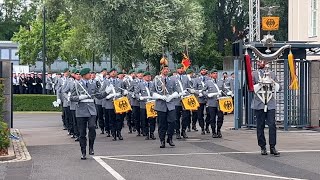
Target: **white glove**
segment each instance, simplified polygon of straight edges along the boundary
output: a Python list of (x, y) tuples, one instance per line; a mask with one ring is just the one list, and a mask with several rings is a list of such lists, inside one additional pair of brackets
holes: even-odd
[(228, 91), (230, 92), (227, 92), (228, 97), (229, 96), (233, 96), (233, 95), (232, 91)]
[(176, 92), (174, 92), (174, 93), (168, 96), (166, 100), (168, 102), (172, 101), (171, 100), (179, 97), (179, 94)]
[(211, 98), (215, 96), (219, 96), (221, 92), (220, 91), (216, 93), (210, 93), (207, 95), (210, 99)]
[(54, 107), (59, 107), (59, 103), (56, 102), (58, 101), (54, 101), (53, 104)]
[(32, 83), (32, 85), (36, 85), (38, 83)]
[(61, 104), (61, 100), (59, 99), (58, 98), (56, 102), (58, 102), (56, 103), (60, 105)]
[(68, 96), (67, 101), (70, 101), (70, 97), (69, 98)]
[(195, 92), (195, 90), (193, 89), (187, 89), (189, 93), (194, 94)]
[(80, 95), (79, 98), (80, 101), (86, 99), (88, 99), (89, 96), (87, 95)]
[(131, 95), (132, 98), (135, 98), (135, 94), (133, 92)]
[(200, 91), (199, 96), (199, 97), (203, 97), (203, 95)]
[(124, 89), (123, 94), (125, 97), (128, 93), (128, 91), (126, 90), (125, 91)]
[(105, 91), (108, 95), (112, 90), (112, 86), (107, 86), (105, 90)]
[(274, 82), (274, 86), (275, 92), (278, 92), (280, 89), (280, 85), (278, 83)]
[(106, 100), (107, 98), (108, 100), (112, 98), (112, 96), (113, 98), (115, 94), (110, 94), (106, 96)]
[(145, 97), (141, 96), (140, 96), (139, 100), (141, 101), (145, 100)]
[(167, 100), (167, 97), (162, 95), (156, 94), (158, 93), (153, 93), (153, 98), (156, 99), (162, 100), (165, 101)]

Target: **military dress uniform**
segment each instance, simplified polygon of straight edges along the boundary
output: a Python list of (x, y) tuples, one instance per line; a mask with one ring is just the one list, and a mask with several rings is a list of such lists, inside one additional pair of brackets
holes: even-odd
[[(97, 113), (96, 108), (94, 102), (94, 96), (99, 98), (103, 98), (106, 94), (105, 92), (99, 93), (99, 90), (95, 83), (89, 83), (89, 80), (81, 79), (79, 82), (75, 81), (75, 85), (71, 92), (70, 100), (73, 102), (77, 102), (76, 109), (76, 115), (77, 121), (79, 128), (79, 141), (81, 149), (82, 154), (81, 159), (86, 159), (86, 155), (87, 137), (86, 139), (87, 131), (87, 126), (89, 130), (89, 154), (93, 156), (94, 152), (93, 148), (96, 135), (96, 129), (95, 131), (96, 123), (96, 119)], [(85, 68), (80, 71), (80, 73), (82, 76), (91, 72), (89, 68)]]
[[(272, 98), (268, 101), (267, 106), (267, 112), (264, 112), (265, 105), (263, 101), (261, 101), (257, 95), (258, 94), (254, 94), (254, 97), (251, 104), (251, 108), (255, 111), (254, 112), (256, 118), (257, 126), (257, 133), (258, 145), (260, 146), (262, 155), (267, 155), (266, 146), (266, 141), (264, 133), (265, 124), (267, 124), (269, 128), (269, 137), (270, 153), (276, 156), (278, 156), (281, 154), (275, 149), (277, 136), (276, 134), (275, 113), (276, 103), (274, 95), (272, 95)], [(258, 84), (261, 78), (264, 74), (266, 70), (267, 69), (260, 69), (258, 70), (253, 72), (253, 78), (254, 84)], [(269, 70), (270, 78), (276, 82), (278, 82), (274, 72), (270, 71)]]
[(62, 118), (64, 129), (69, 130), (70, 130), (69, 124), (70, 116), (69, 118), (70, 110), (70, 103), (66, 97), (64, 96), (63, 95), (62, 91), (65, 86), (67, 85), (70, 80), (70, 78), (68, 77), (63, 77), (59, 79), (58, 80), (58, 85), (57, 83), (58, 88), (56, 93), (57, 99), (57, 101), (60, 105), (62, 102), (62, 107), (63, 111), (62, 114)]
[[(144, 130), (144, 125), (141, 121), (140, 116), (140, 104), (136, 96), (135, 97), (130, 99), (130, 101), (132, 108), (133, 118), (134, 116), (135, 127), (137, 131), (137, 136), (140, 136), (141, 134), (145, 135)], [(131, 92), (135, 92), (135, 88), (137, 87), (139, 83), (143, 82), (143, 79), (141, 79), (137, 78), (133, 80), (130, 87), (129, 86), (129, 91)]]
[(154, 135), (155, 128), (156, 124), (156, 118), (147, 118), (146, 106), (146, 102), (148, 102), (152, 96), (152, 91), (150, 90), (154, 89), (154, 83), (150, 81), (142, 81), (144, 82), (140, 82), (136, 87), (134, 92), (136, 97), (141, 101), (139, 101), (140, 107), (140, 118), (144, 128), (143, 131), (147, 137), (144, 139), (149, 140), (150, 138), (154, 140), (156, 139)]
[(45, 84), (46, 94), (50, 95), (48, 94), (52, 94), (53, 86), (53, 81), (52, 77), (48, 77), (47, 75), (46, 80), (46, 86)]
[[(124, 82), (124, 86), (126, 90), (127, 89), (129, 93), (128, 98), (131, 105), (131, 107), (134, 103), (136, 106), (136, 100), (137, 102), (134, 92), (135, 88), (133, 88), (132, 83), (134, 83), (134, 79), (127, 78)], [(129, 129), (129, 134), (131, 134), (135, 129), (135, 124), (132, 110), (128, 112), (127, 111), (126, 117), (127, 121), (127, 125)], [(130, 74), (134, 71), (132, 71), (128, 73)]]
[(201, 76), (197, 78), (196, 77), (195, 84), (195, 90), (199, 91), (198, 92), (198, 99), (200, 106), (198, 109), (197, 114), (197, 119), (201, 128), (202, 132), (201, 134), (203, 135), (205, 134), (204, 119), (204, 109), (206, 106), (206, 97), (202, 95), (204, 94), (202, 92), (205, 84), (207, 80), (211, 79), (210, 78), (206, 76)]
[(154, 81), (153, 98), (156, 99), (155, 106), (155, 110), (157, 111), (159, 128), (158, 126), (158, 128), (159, 136), (161, 144), (160, 148), (165, 148), (165, 138), (167, 133), (168, 139), (167, 137), (167, 142), (171, 146), (175, 146), (173, 142), (172, 143), (172, 138), (174, 131), (176, 118), (175, 115), (175, 109), (176, 101), (174, 101), (174, 99), (179, 98), (179, 95), (176, 88), (174, 80), (169, 77), (163, 76), (159, 76), (154, 79)]
[[(105, 128), (104, 111), (104, 109), (102, 105), (103, 100), (101, 99), (95, 98), (95, 102), (97, 110), (97, 119), (99, 127), (101, 131), (101, 134), (104, 134)], [(100, 92), (102, 87), (103, 86), (104, 80), (104, 79), (105, 78), (101, 78), (101, 79), (96, 80), (96, 85), (98, 88)]]
[[(101, 103), (102, 105), (104, 118), (104, 122), (103, 124), (105, 133), (107, 134), (107, 137), (110, 137), (111, 130), (110, 126), (109, 113), (110, 111), (114, 111), (112, 101), (113, 100), (109, 99), (103, 98)], [(109, 79), (105, 78), (104, 78), (102, 83), (101, 84), (100, 92), (104, 90), (106, 87), (110, 85)]]

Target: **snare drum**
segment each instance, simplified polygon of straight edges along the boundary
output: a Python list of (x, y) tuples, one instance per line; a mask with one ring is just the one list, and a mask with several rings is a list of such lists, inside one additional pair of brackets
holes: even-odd
[(146, 102), (146, 106), (147, 118), (153, 118), (157, 117), (157, 113), (154, 109), (155, 105), (155, 100), (151, 100)]
[(119, 98), (114, 100), (113, 102), (116, 114), (121, 114), (131, 111), (132, 109), (128, 99), (125, 95), (124, 97)]
[(196, 97), (194, 97), (196, 96), (192, 94), (182, 98), (182, 104), (185, 110), (187, 110), (194, 111), (198, 109), (199, 106), (200, 108), (200, 105)]
[(229, 113), (233, 112), (234, 108), (233, 105), (233, 101), (231, 97), (221, 97), (219, 98), (218, 99), (219, 105), (219, 109), (223, 112)]

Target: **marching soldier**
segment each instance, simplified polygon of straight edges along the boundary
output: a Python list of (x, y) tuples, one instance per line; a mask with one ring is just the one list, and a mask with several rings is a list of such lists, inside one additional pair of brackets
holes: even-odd
[[(187, 76), (190, 86), (189, 88), (194, 89), (195, 81), (194, 75), (194, 71), (192, 69), (188, 69), (186, 72)], [(197, 115), (197, 111), (192, 111), (191, 113), (192, 115), (190, 116), (189, 123), (189, 129), (190, 129), (191, 124), (190, 126), (191, 122), (192, 124), (192, 128), (194, 131), (198, 131), (197, 127), (196, 129)], [(188, 131), (192, 131), (190, 130), (188, 130)]]
[[(206, 81), (203, 91), (203, 93), (207, 98), (208, 111), (210, 118), (209, 122), (211, 126), (212, 130), (212, 137), (215, 138), (222, 138), (221, 129), (223, 122), (223, 113), (219, 110), (218, 105), (218, 97), (221, 96), (222, 90), (224, 89), (223, 86), (223, 82), (221, 81), (219, 82), (217, 78), (218, 74), (217, 70), (212, 70), (211, 72), (210, 70), (211, 79)], [(218, 117), (218, 118), (215, 117), (219, 116)]]
[(197, 118), (202, 131), (201, 134), (204, 135), (205, 135), (204, 122), (204, 110), (206, 106), (206, 99), (203, 95), (202, 91), (204, 87), (206, 81), (210, 79), (206, 76), (207, 72), (207, 69), (203, 66), (201, 67), (200, 68), (200, 75), (195, 81), (195, 90), (197, 91), (198, 95), (198, 99), (200, 106), (198, 109), (197, 114)]
[[(128, 73), (129, 76), (126, 77), (124, 81), (125, 89), (127, 89), (129, 92), (129, 100), (131, 105), (133, 105), (136, 101), (135, 97), (135, 93), (133, 92), (134, 88), (131, 88), (131, 86), (134, 80), (136, 75), (134, 70), (130, 70)], [(132, 111), (129, 111), (126, 115), (127, 121), (127, 125), (129, 129), (129, 134), (131, 134), (133, 130), (134, 132), (135, 130), (135, 124)]]
[[(104, 109), (102, 105), (103, 100), (101, 99), (95, 98), (95, 102), (97, 109), (97, 113), (99, 128), (101, 129), (101, 133), (99, 134), (104, 134), (105, 129), (104, 116)], [(97, 80), (96, 82), (99, 89), (102, 87), (106, 77), (107, 71), (106, 67), (101, 70), (100, 76)]]
[[(179, 99), (175, 99), (176, 103), (175, 107), (176, 115), (176, 129), (175, 127), (176, 133), (176, 138), (180, 140), (182, 135), (183, 138), (188, 138), (185, 131), (186, 131), (188, 124), (190, 116), (190, 111), (186, 110), (185, 111), (182, 107), (181, 100), (179, 97)], [(177, 67), (177, 74), (172, 77), (172, 79), (175, 83), (176, 89), (178, 89), (179, 94), (183, 97), (184, 96), (189, 95), (189, 93), (186, 88), (190, 88), (190, 82), (187, 77), (188, 76), (184, 75), (184, 69), (182, 65), (180, 63)], [(180, 121), (181, 116), (182, 116), (182, 120), (181, 122)], [(181, 123), (182, 122), (182, 127), (181, 127)], [(181, 128), (181, 132), (180, 131), (180, 127)], [(180, 137), (180, 133), (181, 133), (181, 135)]]
[[(257, 62), (258, 70), (253, 72), (253, 77), (255, 93), (252, 102), (251, 107), (254, 111), (256, 117), (257, 125), (257, 133), (258, 145), (260, 146), (262, 155), (267, 155), (266, 145), (266, 141), (264, 133), (265, 124), (267, 123), (269, 130), (269, 136), (270, 154), (273, 154), (275, 156), (280, 156), (280, 153), (275, 149), (277, 136), (276, 135), (275, 112), (276, 100), (275, 102), (274, 91), (278, 91), (280, 88), (279, 84), (277, 83), (277, 79), (274, 73), (265, 67), (265, 61), (261, 60)], [(270, 91), (271, 93), (270, 101), (266, 96), (264, 100), (260, 94), (260, 93), (269, 94)]]
[(147, 117), (146, 103), (151, 100), (152, 96), (152, 94), (151, 90), (154, 89), (154, 85), (152, 81), (151, 83), (151, 76), (150, 72), (145, 72), (143, 77), (144, 81), (139, 83), (136, 87), (134, 92), (136, 96), (140, 101), (140, 118), (145, 129), (142, 131), (146, 133), (146, 138), (144, 139), (148, 140), (150, 139), (154, 140), (156, 139), (154, 135), (155, 128), (156, 122), (156, 118), (154, 117)]
[(57, 79), (57, 83), (56, 87), (57, 89), (56, 93), (57, 99), (57, 103), (60, 104), (62, 103), (63, 110), (62, 113), (62, 118), (64, 130), (68, 130), (68, 122), (69, 120), (67, 114), (70, 114), (68, 110), (68, 103), (67, 99), (64, 98), (61, 92), (62, 91), (62, 87), (69, 81), (69, 76), (70, 72), (68, 68), (65, 68), (63, 72), (63, 77)]
[(156, 99), (155, 105), (155, 109), (157, 112), (159, 125), (158, 129), (159, 133), (159, 136), (161, 144), (160, 148), (165, 148), (165, 138), (166, 134), (168, 135), (167, 142), (171, 146), (175, 146), (175, 145), (172, 140), (173, 132), (174, 134), (175, 122), (175, 103), (174, 99), (179, 98), (179, 95), (176, 88), (175, 83), (169, 76), (168, 78), (169, 70), (168, 66), (164, 65), (161, 69), (161, 75), (155, 77), (154, 80), (153, 98)]
[(96, 109), (94, 102), (94, 96), (101, 98), (106, 95), (105, 91), (100, 94), (98, 93), (99, 91), (95, 83), (88, 83), (91, 78), (90, 70), (89, 68), (85, 68), (80, 71), (80, 75), (82, 76), (82, 80), (78, 81), (75, 81), (75, 85), (71, 93), (70, 100), (73, 102), (77, 102), (76, 109), (76, 115), (77, 121), (79, 128), (79, 140), (82, 154), (81, 159), (84, 160), (86, 159), (86, 155), (87, 137), (86, 139), (87, 131), (87, 126), (89, 130), (89, 155), (94, 155), (94, 143), (96, 136), (96, 132), (95, 128), (96, 126), (95, 122), (97, 114)]
[[(137, 136), (141, 136), (141, 132), (145, 137), (145, 133), (143, 132), (144, 128), (142, 122), (141, 124), (140, 115), (140, 105), (138, 100), (135, 96), (135, 98), (132, 98), (131, 105), (133, 110), (132, 111), (134, 118), (135, 123), (135, 127), (137, 131)], [(130, 92), (134, 92), (135, 91), (135, 87), (141, 82), (143, 82), (143, 70), (139, 69), (137, 73), (137, 78), (133, 80), (129, 89)]]

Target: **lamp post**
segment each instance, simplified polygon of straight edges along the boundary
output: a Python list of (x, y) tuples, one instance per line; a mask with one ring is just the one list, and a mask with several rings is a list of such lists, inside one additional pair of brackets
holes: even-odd
[(45, 94), (46, 94), (46, 88), (45, 90), (46, 82), (46, 62), (45, 64), (46, 58), (46, 29), (45, 25), (46, 21), (46, 9), (44, 4), (43, 9), (43, 13), (42, 11), (43, 15), (43, 45), (42, 49), (43, 47), (42, 54), (43, 67), (42, 80), (43, 84), (42, 93)]

